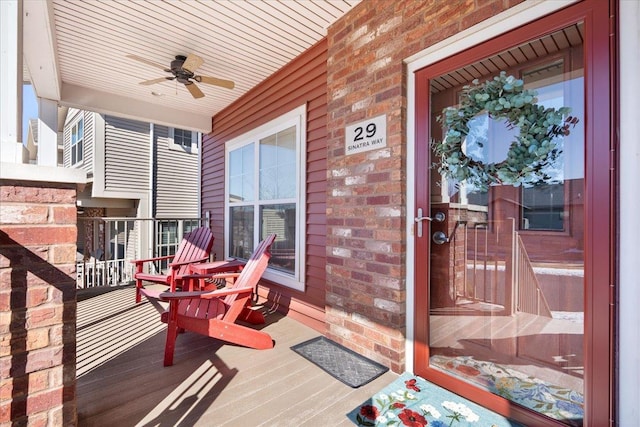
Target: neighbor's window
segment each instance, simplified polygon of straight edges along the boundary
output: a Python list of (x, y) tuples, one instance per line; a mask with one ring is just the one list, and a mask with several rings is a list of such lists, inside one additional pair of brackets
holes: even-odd
[(197, 153), (199, 145), (199, 136), (198, 132), (175, 128), (169, 128), (169, 145), (170, 149), (188, 152), (191, 153)]
[[(157, 224), (154, 249), (155, 251), (154, 256), (158, 257), (175, 255), (184, 235), (200, 226), (200, 221), (196, 219), (192, 220), (159, 220)], [(158, 271), (164, 271), (168, 266), (169, 260), (161, 260), (155, 263)]]
[(565, 189), (564, 184), (539, 184), (528, 188), (522, 187), (522, 197), (521, 212), (522, 222), (521, 229), (526, 230), (547, 230), (560, 231), (564, 230), (564, 223), (565, 201), (564, 197)]
[[(561, 156), (556, 164), (547, 166), (545, 172), (549, 177), (549, 181), (531, 186), (523, 186), (521, 194), (521, 219), (520, 230), (538, 230), (561, 231), (565, 230), (565, 212), (569, 208), (565, 207), (566, 175), (570, 165), (565, 165), (563, 161), (566, 156)], [(576, 85), (582, 84), (582, 79), (575, 79), (565, 80), (564, 60), (560, 58), (523, 71), (522, 76), (527, 88), (535, 89), (538, 93), (538, 103), (546, 107), (560, 108), (568, 103), (575, 104), (572, 94), (581, 93)], [(565, 149), (563, 140), (561, 146)], [(566, 147), (565, 151), (570, 148)]]
[(81, 118), (72, 126), (71, 133), (71, 145), (70, 149), (71, 153), (71, 164), (74, 165), (82, 161), (83, 157), (83, 143), (84, 135), (83, 118)]
[(269, 234), (276, 233), (277, 237), (271, 248), (272, 253), (266, 278), (303, 291), (304, 233), (304, 197), (303, 190), (304, 163), (305, 107), (303, 106), (226, 144), (226, 191), (228, 247), (228, 256), (247, 259), (259, 242)]
[[(161, 257), (174, 255), (179, 244), (179, 230), (177, 221), (167, 220), (169, 221), (161, 221), (157, 224), (155, 249), (156, 253), (153, 255), (156, 257)], [(161, 260), (158, 267), (159, 271), (163, 271), (167, 268), (168, 260)]]
[[(546, 165), (544, 171), (548, 178), (543, 182), (523, 185), (519, 190), (519, 200), (504, 200), (504, 202), (517, 205), (519, 210), (519, 230), (554, 231), (567, 231), (569, 210), (568, 191), (568, 181), (582, 178), (583, 172), (580, 162), (582, 158), (576, 154), (577, 149), (571, 146), (570, 141), (577, 136), (567, 136), (558, 143), (564, 154), (553, 164)], [(537, 90), (538, 103), (545, 107), (559, 108), (565, 105), (577, 106), (581, 104), (581, 87), (583, 80), (581, 76), (569, 79), (565, 77), (565, 62), (561, 57), (522, 71), (521, 77), (525, 83), (525, 88)], [(469, 131), (464, 144), (465, 154), (488, 163), (495, 163), (504, 158), (510, 143), (515, 137), (518, 131), (516, 127), (506, 125), (506, 119), (496, 120), (490, 119), (487, 113), (483, 112), (469, 121)], [(482, 206), (489, 206), (490, 193), (466, 184), (466, 203)]]

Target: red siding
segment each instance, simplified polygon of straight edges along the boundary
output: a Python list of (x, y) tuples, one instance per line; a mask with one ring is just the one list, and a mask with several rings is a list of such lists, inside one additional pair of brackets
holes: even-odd
[(203, 138), (202, 197), (202, 210), (211, 212), (212, 226), (215, 237), (213, 252), (220, 258), (224, 256), (224, 142), (251, 130), (303, 104), (307, 104), (307, 129), (306, 230), (305, 241), (307, 258), (306, 262), (305, 293), (274, 284), (261, 287), (260, 294), (273, 300), (278, 299), (278, 308), (292, 317), (324, 332), (326, 241), (326, 132), (327, 110), (326, 95), (327, 45), (326, 40), (322, 40), (213, 118), (213, 132)]

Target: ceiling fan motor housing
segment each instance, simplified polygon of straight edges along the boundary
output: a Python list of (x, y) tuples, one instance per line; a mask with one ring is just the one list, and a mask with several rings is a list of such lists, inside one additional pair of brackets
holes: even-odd
[(175, 80), (185, 86), (193, 97), (197, 99), (206, 96), (198, 87), (196, 83), (203, 83), (233, 89), (235, 85), (233, 81), (219, 79), (207, 76), (196, 75), (195, 70), (199, 68), (204, 62), (202, 58), (192, 53), (187, 56), (183, 55), (176, 55), (170, 63), (170, 68), (166, 68), (162, 65), (156, 62), (134, 55), (127, 55), (127, 58), (162, 69), (167, 73), (171, 73), (171, 76), (157, 78), (140, 82), (141, 85), (151, 85), (160, 83), (166, 80), (171, 81)]
[(194, 73), (193, 73), (182, 68), (184, 63), (186, 59), (186, 56), (180, 55), (176, 55), (174, 60), (171, 63), (171, 67), (170, 71), (176, 78), (180, 83), (187, 84), (191, 83), (189, 79), (194, 78)]

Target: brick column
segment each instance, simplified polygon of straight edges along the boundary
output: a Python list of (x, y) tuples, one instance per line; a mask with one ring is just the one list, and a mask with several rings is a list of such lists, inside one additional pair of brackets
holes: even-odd
[[(399, 372), (404, 371), (406, 310), (404, 257), (405, 251), (405, 149), (403, 145), (402, 88), (402, 50), (400, 44), (393, 42), (403, 23), (402, 14), (396, 14), (395, 2), (374, 1), (362, 3), (328, 30), (327, 186), (327, 245), (326, 318), (328, 337)], [(349, 155), (345, 154), (345, 127), (384, 114), (386, 123), (386, 146), (379, 149)]]
[[(416, 159), (406, 157), (406, 109), (407, 101), (406, 72), (403, 61), (418, 52), (516, 4), (522, 0), (445, 1), (385, 0), (368, 0), (360, 3), (328, 29), (327, 92), (327, 224), (326, 311), (327, 335), (358, 352), (389, 366), (395, 373), (405, 370), (405, 332), (407, 307), (406, 294), (406, 276), (413, 273), (413, 266), (405, 266), (406, 242), (411, 237), (405, 234), (407, 213), (406, 184), (406, 165)], [(386, 147), (366, 152), (347, 155), (345, 151), (345, 127), (383, 114), (386, 119)], [(429, 164), (417, 166), (428, 168)]]
[(0, 425), (59, 426), (77, 426), (75, 386), (75, 362), (76, 342), (75, 333), (76, 311), (75, 268), (76, 246), (76, 184), (36, 182), (0, 178)]

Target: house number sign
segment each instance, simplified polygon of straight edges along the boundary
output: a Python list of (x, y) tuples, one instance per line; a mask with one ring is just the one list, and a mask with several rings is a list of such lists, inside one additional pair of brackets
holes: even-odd
[(346, 127), (345, 134), (345, 154), (348, 155), (377, 149), (386, 147), (387, 143), (386, 138), (386, 115), (381, 115)]

